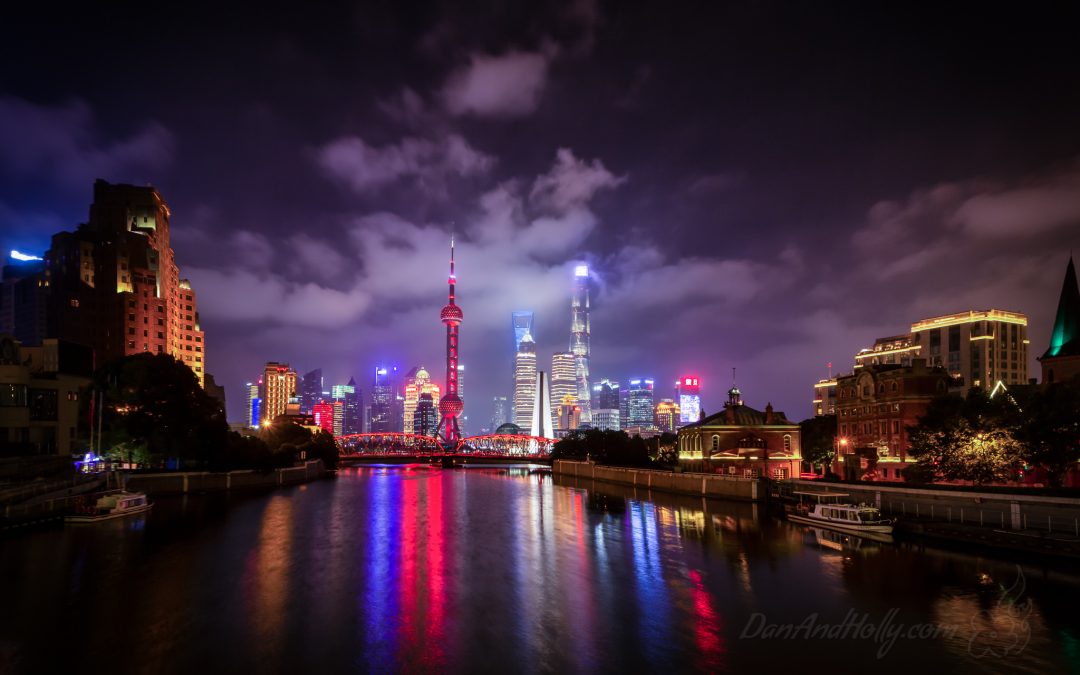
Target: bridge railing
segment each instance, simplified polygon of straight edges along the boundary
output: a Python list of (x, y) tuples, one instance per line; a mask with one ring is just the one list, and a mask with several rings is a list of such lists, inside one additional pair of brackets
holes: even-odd
[(476, 456), (540, 458), (549, 457), (556, 439), (524, 435), (504, 434), (491, 434), (467, 437), (460, 440), (452, 452), (448, 453), (435, 437), (397, 432), (373, 432), (340, 437), (338, 441), (343, 455), (382, 455), (423, 456), (453, 454)]

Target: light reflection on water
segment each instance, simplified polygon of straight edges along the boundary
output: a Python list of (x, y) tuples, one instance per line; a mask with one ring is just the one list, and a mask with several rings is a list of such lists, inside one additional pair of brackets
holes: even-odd
[[(104, 527), (26, 532), (1, 542), (0, 567), (6, 611), (0, 614), (0, 671), (39, 672), (67, 668), (121, 672), (399, 672), (638, 672), (779, 670), (826, 666), (835, 671), (909, 672), (930, 662), (944, 668), (990, 672), (1057, 672), (1075, 664), (1077, 639), (1071, 597), (1078, 585), (1074, 573), (1027, 566), (1022, 592), (1016, 594), (1016, 566), (970, 555), (887, 545), (795, 527), (770, 519), (758, 505), (682, 497), (568, 480), (526, 467), (448, 470), (418, 465), (345, 469), (337, 479), (260, 495), (212, 495), (160, 500), (149, 517)], [(894, 608), (899, 621), (960, 627), (951, 637), (900, 641), (879, 661), (873, 641), (740, 639), (756, 612), (774, 623), (797, 623), (814, 614), (823, 622), (838, 622), (852, 609), (878, 622)], [(123, 627), (123, 649), (114, 648), (118, 627)], [(1004, 641), (1019, 630), (1029, 642)]]

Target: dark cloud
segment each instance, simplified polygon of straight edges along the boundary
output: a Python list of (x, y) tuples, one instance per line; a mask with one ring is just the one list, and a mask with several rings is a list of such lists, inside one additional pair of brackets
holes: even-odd
[[(0, 30), (0, 58), (21, 66), (0, 71), (0, 245), (44, 249), (51, 233), (84, 221), (93, 178), (158, 186), (170, 203), (177, 258), (198, 292), (210, 371), (226, 384), (235, 413), (246, 381), (269, 359), (287, 360), (301, 370), (323, 367), (332, 382), (363, 375), (378, 361), (442, 370), (444, 333), (437, 317), (444, 300), (448, 238), (456, 232), (467, 409), (474, 430), (487, 419), (489, 396), (506, 393), (510, 382), (509, 313), (522, 308), (536, 311), (541, 364), (569, 345), (569, 291), (575, 264), (593, 268), (593, 373), (600, 377), (654, 376), (663, 396), (677, 375), (695, 373), (706, 383), (706, 410), (719, 407), (733, 367), (751, 405), (773, 404), (798, 418), (810, 411), (810, 389), (830, 361), (843, 370), (858, 349), (927, 315), (994, 306), (1029, 313), (1033, 355), (1045, 341), (1067, 250), (1077, 245), (1080, 139), (1080, 60), (1074, 7), (1037, 11), (979, 9), (980, 31), (970, 31), (970, 13), (961, 7), (781, 6), (768, 3), (656, 6), (642, 2), (468, 3), (447, 0), (409, 6), (326, 3), (294, 13), (267, 8), (255, 13), (194, 2), (175, 7), (141, 6), (138, 12), (77, 6), (62, 15), (28, 3), (13, 7)], [(154, 33), (133, 54), (130, 36)]]

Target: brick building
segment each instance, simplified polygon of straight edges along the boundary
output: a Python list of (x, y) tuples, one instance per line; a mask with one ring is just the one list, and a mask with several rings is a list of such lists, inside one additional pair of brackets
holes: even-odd
[(928, 367), (925, 360), (916, 358), (909, 365), (889, 364), (865, 365), (853, 374), (837, 377), (837, 431), (838, 453), (832, 470), (846, 479), (902, 481), (902, 471), (908, 463), (909, 445), (907, 427), (915, 424), (933, 398), (947, 392), (952, 381), (947, 371), (940, 367)]

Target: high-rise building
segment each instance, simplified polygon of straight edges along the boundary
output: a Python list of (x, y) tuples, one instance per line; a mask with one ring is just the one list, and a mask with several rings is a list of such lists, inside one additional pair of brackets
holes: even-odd
[[(356, 386), (355, 380), (350, 378), (349, 383), (344, 385), (332, 385), (330, 392), (330, 399), (335, 405), (335, 435), (340, 436), (361, 433), (363, 426), (361, 414), (362, 408), (361, 395)], [(341, 403), (340, 408), (335, 404)]]
[(554, 427), (552, 420), (550, 400), (550, 388), (547, 375), (544, 371), (537, 371), (534, 393), (532, 416), (528, 427), (532, 436), (547, 438), (555, 438)]
[(1073, 261), (1070, 255), (1065, 275), (1048, 348), (1039, 359), (1042, 371), (1042, 382), (1047, 385), (1080, 378), (1080, 288), (1078, 284)]
[(577, 395), (581, 409), (581, 424), (591, 424), (589, 372), (590, 346), (590, 327), (589, 270), (586, 265), (578, 265), (575, 269), (573, 293), (571, 304), (571, 333), (570, 350), (575, 356)]
[(509, 403), (507, 397), (503, 396), (495, 396), (493, 399), (492, 415), (490, 421), (490, 428), (492, 432), (500, 426), (510, 421), (509, 413), (510, 409)]
[(181, 279), (170, 243), (170, 210), (156, 188), (111, 184), (99, 179), (94, 183), (94, 199), (87, 222), (74, 231), (55, 234), (46, 257), (46, 272), (49, 289), (48, 333), (56, 337), (92, 347), (100, 364), (122, 356), (146, 352), (170, 354), (191, 368), (202, 386), (205, 372), (205, 337), (199, 323), (195, 293), (186, 279)]
[(637, 378), (629, 381), (629, 392), (627, 421), (623, 428), (630, 427), (651, 428), (654, 423), (654, 380)]
[(426, 436), (434, 436), (438, 430), (437, 426), (439, 421), (435, 406), (433, 395), (430, 393), (424, 393), (419, 396), (414, 416), (415, 433)]
[(619, 400), (620, 422), (622, 429), (630, 425), (629, 418), (629, 407), (630, 393), (629, 388), (624, 387), (619, 389)]
[[(517, 354), (526, 335), (534, 336), (534, 313), (530, 311), (513, 311), (512, 316), (512, 334), (514, 342), (512, 352), (511, 373), (513, 380), (512, 391), (516, 391), (517, 385), (516, 375), (517, 371)], [(511, 420), (517, 420), (515, 397), (511, 395), (509, 415)]]
[(323, 429), (325, 432), (335, 436), (340, 435), (335, 433), (335, 406), (331, 402), (321, 399), (313, 405), (311, 415), (313, 416), (315, 425)]
[(393, 415), (394, 403), (394, 393), (390, 381), (390, 370), (384, 366), (376, 366), (373, 375), (371, 399), (369, 407), (368, 428), (372, 433), (384, 433), (394, 431)]
[(315, 369), (305, 374), (302, 379), (300, 386), (300, 410), (302, 414), (311, 414), (313, 410), (313, 406), (323, 397), (324, 385), (323, 374), (321, 369)]
[(4, 267), (0, 284), (0, 334), (10, 334), (24, 347), (39, 346), (47, 336), (48, 298), (49, 287), (43, 259), (13, 251)]
[(620, 410), (620, 386), (619, 382), (605, 378), (592, 385), (591, 403), (592, 421), (590, 427), (603, 430), (620, 430), (623, 417)]
[(576, 356), (571, 352), (553, 353), (550, 385), (553, 404), (553, 416), (559, 418), (559, 408), (566, 396), (570, 396), (576, 404), (578, 397), (576, 373)]
[(247, 426), (253, 428), (258, 428), (260, 421), (260, 409), (261, 399), (260, 392), (262, 385), (261, 379), (256, 383), (245, 383), (247, 394), (246, 419), (244, 421)]
[(535, 344), (531, 335), (526, 333), (519, 346), (515, 356), (514, 391), (514, 417), (513, 422), (523, 430), (531, 428), (537, 380), (537, 366)]
[(278, 417), (287, 413), (291, 399), (296, 400), (297, 373), (286, 364), (275, 362), (267, 362), (264, 367), (263, 376), (263, 398), (260, 425), (272, 422)]
[(964, 390), (975, 386), (991, 392), (999, 381), (1007, 385), (1027, 383), (1027, 317), (1022, 313), (991, 309), (974, 310), (920, 320), (911, 325), (911, 333), (876, 339), (873, 347), (861, 350), (856, 356), (855, 370), (874, 365), (890, 365), (911, 366), (916, 358), (924, 359), (929, 366), (942, 366)]
[(344, 405), (343, 434), (347, 436), (364, 432), (363, 417), (363, 391), (356, 385), (355, 378), (351, 377), (346, 386), (346, 390), (343, 400)]
[(680, 406), (673, 399), (665, 398), (660, 400), (656, 405), (654, 413), (654, 424), (659, 431), (664, 432), (674, 433), (679, 425), (680, 417)]
[(556, 436), (563, 436), (570, 431), (578, 428), (580, 420), (580, 407), (575, 396), (571, 394), (565, 394), (556, 408), (555, 423), (555, 428)]
[(676, 383), (676, 389), (679, 412), (678, 424), (681, 425), (699, 421), (701, 414), (700, 379), (695, 376), (683, 376)]
[(420, 398), (424, 394), (430, 394), (433, 401), (439, 398), (440, 390), (439, 386), (431, 381), (429, 372), (422, 366), (415, 369), (415, 374), (410, 376), (405, 388), (404, 415), (404, 433), (419, 433), (416, 415), (416, 411)]

